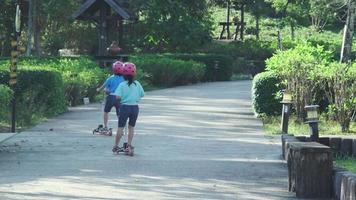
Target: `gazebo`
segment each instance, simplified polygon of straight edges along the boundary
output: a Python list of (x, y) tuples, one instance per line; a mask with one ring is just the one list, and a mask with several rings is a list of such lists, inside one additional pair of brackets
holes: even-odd
[[(119, 46), (123, 46), (123, 34), (124, 32), (123, 27), (124, 21), (137, 21), (138, 17), (134, 13), (129, 10), (129, 0), (83, 0), (81, 6), (79, 10), (73, 14), (73, 18), (79, 20), (85, 20), (92, 21), (96, 23), (99, 31), (98, 46), (98, 53), (97, 51), (98, 58), (110, 57), (107, 51), (107, 46), (114, 41), (118, 41)], [(114, 37), (108, 33), (117, 32), (118, 34), (118, 38), (112, 38)]]

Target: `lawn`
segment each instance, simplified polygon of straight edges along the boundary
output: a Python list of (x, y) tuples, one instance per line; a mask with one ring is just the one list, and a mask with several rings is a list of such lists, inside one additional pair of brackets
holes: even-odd
[[(338, 123), (334, 121), (328, 121), (324, 119), (321, 119), (319, 125), (319, 134), (322, 135), (356, 135), (356, 123), (354, 122), (351, 123), (350, 131), (347, 133), (342, 133), (340, 127)], [(266, 117), (262, 118), (262, 119), (264, 126), (264, 130), (269, 134), (281, 134), (281, 127), (280, 129), (281, 118), (280, 116), (276, 117)], [(296, 135), (309, 135), (309, 126), (306, 124), (297, 122), (295, 117), (291, 117), (289, 121), (289, 126), (288, 133)]]
[(340, 159), (336, 160), (336, 164), (341, 167), (345, 168), (350, 171), (354, 173), (356, 173), (356, 158), (349, 158), (345, 159)]

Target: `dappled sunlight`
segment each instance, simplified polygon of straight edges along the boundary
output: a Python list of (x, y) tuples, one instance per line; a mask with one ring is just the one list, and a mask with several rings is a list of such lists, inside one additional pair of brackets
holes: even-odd
[[(265, 200), (268, 195), (268, 200), (284, 200), (294, 197), (286, 190), (287, 180), (286, 163), (279, 159), (280, 142), (278, 138), (268, 137), (263, 134), (261, 121), (255, 118), (251, 108), (250, 95), (250, 82), (233, 82), (231, 88), (225, 88), (226, 83), (205, 84), (212, 88), (206, 88), (204, 84), (200, 85), (149, 92), (140, 106), (140, 114), (138, 119), (133, 142), (135, 149), (135, 156), (113, 155), (111, 151), (114, 137), (105, 137), (92, 134), (92, 130), (102, 123), (102, 104), (97, 104), (72, 109), (67, 113), (37, 126), (8, 141), (0, 150), (0, 172), (0, 196), (10, 200), (34, 199), (32, 200), (64, 199), (112, 200), (117, 199), (199, 199), (203, 200), (230, 199)], [(117, 119), (115, 112), (111, 112), (109, 123), (115, 133), (117, 129)], [(234, 90), (237, 86), (242, 88), (242, 92)], [(212, 95), (207, 93), (211, 90), (216, 92)], [(219, 96), (215, 100), (212, 96)]]
[[(64, 176), (44, 177), (15, 184), (19, 192), (5, 191), (14, 186), (11, 184), (0, 184), (0, 192), (1, 196), (7, 199), (18, 199), (22, 198), (31, 199), (70, 199), (74, 198), (85, 199), (184, 199), (188, 198), (201, 199), (234, 199), (239, 198), (255, 200), (263, 200), (268, 195), (274, 199), (270, 192), (275, 192), (274, 184), (283, 181), (276, 178), (274, 183), (269, 183), (271, 186), (264, 186), (267, 180), (259, 179), (252, 181), (245, 181), (241, 182), (237, 179), (236, 181), (230, 181), (208, 178), (204, 179), (186, 178), (177, 178), (168, 176), (150, 175), (137, 173), (127, 174), (128, 175), (110, 177), (100, 176)], [(257, 188), (254, 190), (245, 190), (250, 187)], [(288, 196), (281, 196), (276, 197), (288, 199)]]

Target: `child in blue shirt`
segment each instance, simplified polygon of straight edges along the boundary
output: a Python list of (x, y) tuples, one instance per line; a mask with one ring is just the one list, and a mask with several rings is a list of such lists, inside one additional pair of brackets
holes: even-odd
[(124, 64), (122, 62), (118, 61), (113, 64), (112, 69), (112, 70), (114, 74), (107, 79), (101, 87), (97, 88), (98, 92), (104, 89), (104, 90), (107, 95), (105, 103), (104, 112), (104, 130), (108, 130), (108, 126), (109, 112), (111, 111), (112, 107), (115, 107), (117, 116), (119, 116), (120, 101), (118, 100), (114, 94), (115, 91), (120, 84), (120, 83), (124, 81), (123, 76), (122, 76), (124, 68)]
[(124, 63), (124, 75), (125, 81), (121, 83), (117, 89), (116, 88), (115, 94), (121, 101), (119, 121), (119, 127), (117, 131), (115, 142), (112, 152), (118, 152), (120, 148), (118, 147), (121, 138), (123, 134), (124, 128), (128, 119), (129, 119), (129, 126), (128, 130), (129, 130), (127, 146), (125, 150), (126, 153), (132, 156), (133, 152), (132, 142), (134, 134), (134, 129), (139, 112), (138, 104), (140, 100), (145, 94), (143, 89), (141, 85), (138, 81), (134, 80), (136, 73), (136, 68), (135, 64), (131, 63)]

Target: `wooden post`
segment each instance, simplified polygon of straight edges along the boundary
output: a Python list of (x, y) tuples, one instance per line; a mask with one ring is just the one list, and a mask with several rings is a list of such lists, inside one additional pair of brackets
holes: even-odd
[(355, 9), (355, 1), (351, 0), (349, 0), (348, 3), (347, 19), (346, 22), (344, 29), (344, 33), (342, 46), (341, 53), (340, 62), (348, 62), (350, 59), (350, 57), (352, 49), (352, 41), (354, 29), (354, 25)]
[(289, 120), (290, 113), (291, 103), (283, 103), (282, 111), (281, 126), (282, 134), (288, 134), (288, 130)]

